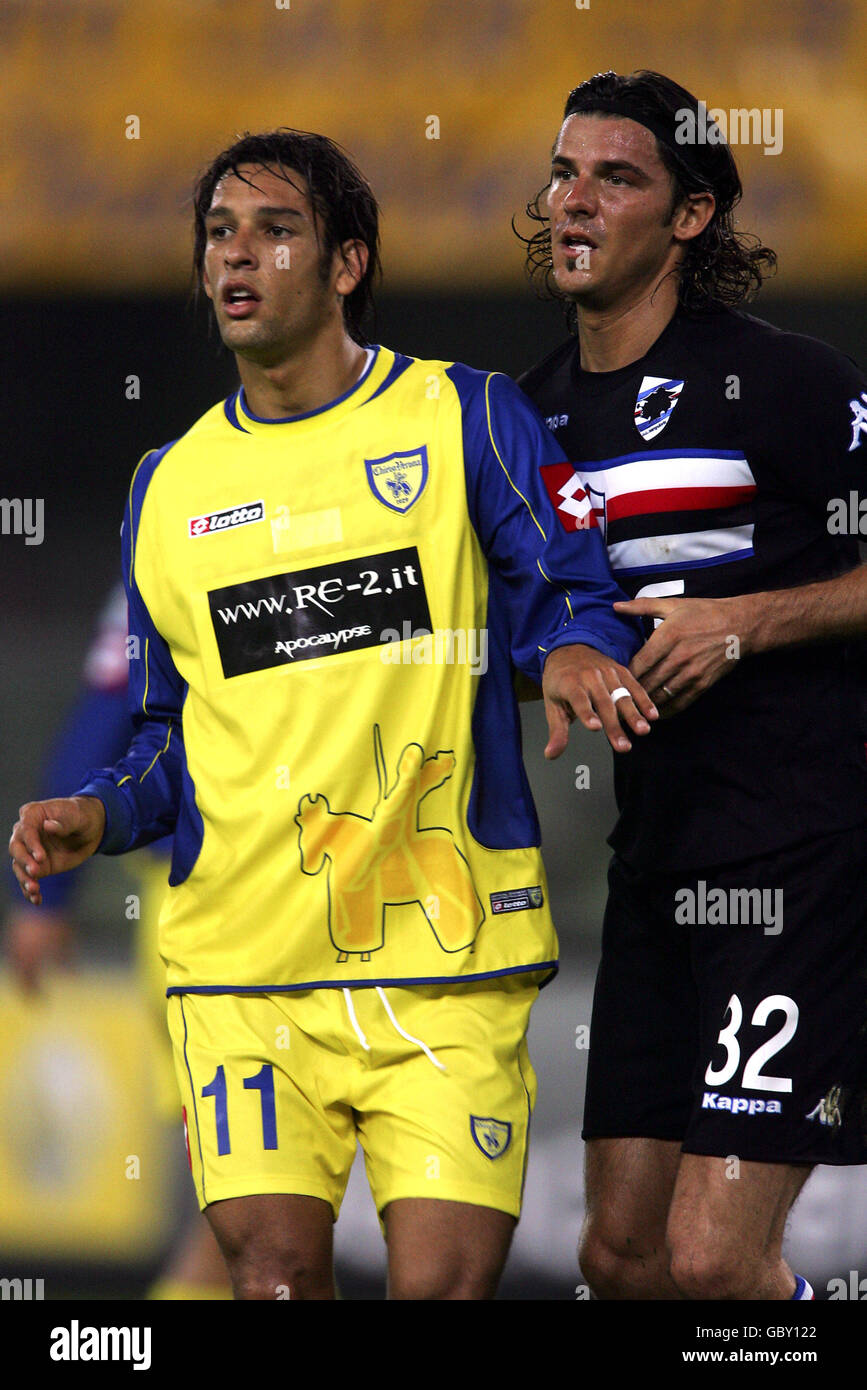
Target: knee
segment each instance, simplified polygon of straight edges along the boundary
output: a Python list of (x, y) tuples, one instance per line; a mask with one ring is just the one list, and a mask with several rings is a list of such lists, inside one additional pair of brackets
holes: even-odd
[(240, 1260), (231, 1262), (229, 1267), (234, 1297), (238, 1300), (288, 1300), (297, 1301), (330, 1299), (334, 1297), (333, 1277), (330, 1270), (325, 1270), (287, 1253), (278, 1259)]
[(673, 1239), (670, 1260), (671, 1279), (684, 1299), (699, 1301), (723, 1301), (755, 1298), (757, 1288), (761, 1285), (762, 1270), (751, 1255), (742, 1249), (716, 1245), (712, 1241), (700, 1245), (686, 1236)]
[(389, 1299), (398, 1301), (489, 1300), (496, 1296), (499, 1270), (490, 1269), (471, 1260), (450, 1258), (452, 1259), (433, 1259), (391, 1272), (389, 1280)]
[(592, 1292), (598, 1299), (636, 1299), (655, 1296), (659, 1280), (660, 1264), (665, 1264), (665, 1251), (662, 1262), (654, 1247), (644, 1248), (641, 1242), (625, 1233), (619, 1234), (604, 1228), (591, 1221), (587, 1221), (582, 1232), (578, 1250), (580, 1269)]
[(329, 1261), (318, 1258), (297, 1248), (291, 1244), (277, 1246), (250, 1241), (223, 1250), (236, 1300), (257, 1300), (262, 1301), (330, 1299), (334, 1297), (333, 1273)]
[(623, 1257), (606, 1238), (602, 1233), (589, 1226), (583, 1230), (578, 1247), (578, 1257), (581, 1272), (595, 1296), (603, 1299), (616, 1297), (622, 1274)]

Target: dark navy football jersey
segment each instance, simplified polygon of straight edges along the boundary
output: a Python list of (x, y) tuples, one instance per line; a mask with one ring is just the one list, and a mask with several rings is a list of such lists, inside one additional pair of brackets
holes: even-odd
[[(544, 470), (544, 481), (565, 531), (599, 525), (606, 541), (614, 578), (630, 596), (720, 597), (796, 586), (833, 577), (858, 564), (859, 497), (867, 496), (867, 380), (851, 360), (816, 339), (784, 332), (742, 313), (721, 308), (697, 316), (678, 312), (644, 357), (622, 369), (595, 374), (581, 370), (577, 339), (569, 340), (521, 379), (572, 464)], [(614, 764), (620, 818), (610, 841), (636, 867), (675, 868), (736, 861), (867, 820), (863, 644), (838, 643), (781, 649), (740, 660), (732, 642), (732, 671), (684, 712), (660, 723)]]

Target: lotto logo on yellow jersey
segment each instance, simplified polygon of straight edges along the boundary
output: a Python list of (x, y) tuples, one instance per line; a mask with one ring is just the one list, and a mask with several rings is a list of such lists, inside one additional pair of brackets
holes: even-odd
[(264, 520), (265, 514), (264, 500), (260, 500), (233, 508), (189, 519), (189, 534), (192, 538)]

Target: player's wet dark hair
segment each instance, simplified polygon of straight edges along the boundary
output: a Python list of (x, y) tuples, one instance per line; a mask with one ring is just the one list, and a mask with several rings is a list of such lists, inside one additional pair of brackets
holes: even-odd
[(368, 264), (359, 285), (342, 301), (347, 333), (364, 347), (368, 343), (361, 326), (373, 304), (373, 283), (381, 274), (379, 247), (378, 205), (367, 181), (342, 148), (325, 136), (289, 128), (281, 128), (262, 134), (247, 133), (218, 155), (197, 181), (193, 194), (194, 214), (194, 293), (201, 287), (207, 233), (204, 220), (218, 182), (229, 173), (241, 178), (240, 166), (269, 167), (296, 187), (295, 175), (301, 175), (322, 229), (323, 270), (327, 274), (334, 251), (348, 239), (364, 242), (369, 252)]
[[(625, 115), (649, 127), (656, 137), (659, 156), (674, 181), (671, 212), (690, 194), (712, 191), (716, 202), (714, 214), (703, 233), (684, 244), (684, 256), (678, 267), (679, 301), (686, 309), (698, 310), (717, 304), (735, 306), (756, 293), (776, 265), (776, 253), (749, 234), (735, 230), (733, 213), (742, 196), (742, 184), (728, 143), (703, 142), (677, 143), (675, 135), (682, 112), (692, 110), (696, 125), (701, 118), (696, 97), (669, 78), (655, 72), (642, 70), (625, 77), (611, 72), (596, 75), (572, 90), (567, 99), (563, 119), (581, 113)], [(550, 227), (544, 203), (550, 181), (525, 208), (529, 219), (542, 225), (532, 236), (523, 236), (513, 222), (513, 228), (526, 248), (526, 266), (529, 276), (551, 296), (564, 299), (553, 280)], [(568, 322), (573, 331), (578, 317), (574, 302), (563, 299)]]

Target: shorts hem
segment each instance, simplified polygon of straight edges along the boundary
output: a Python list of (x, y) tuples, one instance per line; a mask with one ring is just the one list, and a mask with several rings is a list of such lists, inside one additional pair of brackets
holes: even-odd
[[(867, 1154), (862, 1158), (853, 1158), (812, 1154), (795, 1156), (779, 1151), (765, 1152), (761, 1154), (744, 1152), (742, 1144), (737, 1150), (737, 1157), (744, 1162), (763, 1163), (799, 1167), (811, 1167), (819, 1164), (836, 1167), (858, 1166), (867, 1164)], [(734, 1137), (727, 1153), (721, 1153), (722, 1145), (701, 1147), (699, 1141), (683, 1142), (683, 1152), (699, 1156), (728, 1158), (737, 1142)]]
[(382, 1200), (376, 1199), (377, 1212), (381, 1220), (385, 1208), (392, 1202), (404, 1199), (462, 1202), (469, 1205), (480, 1206), (503, 1212), (513, 1217), (516, 1221), (520, 1218), (522, 1202), (520, 1196), (511, 1200), (494, 1191), (476, 1186), (470, 1187), (463, 1185), (446, 1185), (438, 1184), (438, 1190), (435, 1196), (429, 1190), (421, 1191), (416, 1184), (403, 1184), (389, 1192)]
[(335, 1203), (333, 1196), (324, 1187), (304, 1178), (295, 1179), (289, 1176), (271, 1180), (252, 1177), (218, 1183), (206, 1183), (207, 1197), (205, 1201), (197, 1183), (196, 1188), (200, 1209), (204, 1210), (215, 1202), (249, 1196), (268, 1195), (308, 1196), (319, 1198), (328, 1203), (332, 1210), (334, 1221), (338, 1216), (342, 1197)]
[(601, 1139), (647, 1139), (667, 1142), (684, 1143), (684, 1134), (683, 1130), (674, 1133), (662, 1132), (655, 1132), (648, 1127), (608, 1128), (595, 1130), (581, 1129), (581, 1139), (586, 1142)]

